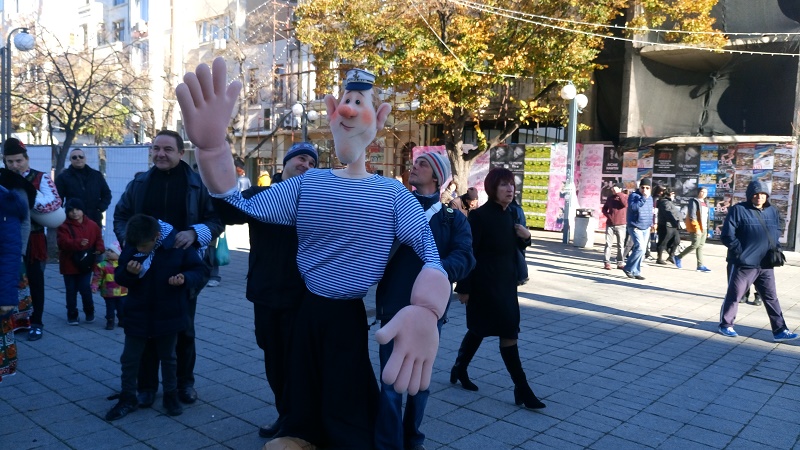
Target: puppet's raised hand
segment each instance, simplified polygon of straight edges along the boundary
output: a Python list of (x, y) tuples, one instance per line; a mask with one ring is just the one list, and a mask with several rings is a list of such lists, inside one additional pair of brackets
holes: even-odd
[(213, 71), (205, 64), (198, 65), (195, 72), (188, 72), (184, 77), (184, 82), (176, 88), (176, 95), (180, 105), (186, 131), (190, 140), (199, 148), (196, 154), (199, 169), (203, 180), (210, 192), (219, 193), (228, 191), (236, 185), (236, 177), (229, 146), (226, 140), (226, 132), (230, 122), (233, 108), (237, 101), (241, 86), (240, 81), (234, 81), (227, 86), (227, 71), (224, 59), (220, 57), (213, 61)]
[(444, 313), (450, 294), (450, 283), (442, 272), (436, 269), (424, 268), (415, 281), (411, 296), (411, 305), (403, 308), (382, 328), (376, 332), (376, 339), (381, 344), (385, 344), (394, 339), (392, 353), (382, 373), (382, 382), (394, 386), (395, 391), (401, 393), (407, 390), (413, 396), (419, 391), (427, 389), (430, 383), (432, 368), (438, 350), (439, 338), (437, 322)]

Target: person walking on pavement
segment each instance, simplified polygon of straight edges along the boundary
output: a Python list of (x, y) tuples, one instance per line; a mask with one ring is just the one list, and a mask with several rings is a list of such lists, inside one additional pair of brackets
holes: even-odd
[[(415, 160), (409, 176), (409, 183), (417, 189), (413, 193), (425, 212), (444, 268), (451, 283), (456, 282), (468, 275), (475, 265), (472, 249), (472, 238), (467, 216), (440, 202), (442, 186), (451, 175), (451, 166), (446, 156), (435, 153), (424, 153)], [(426, 389), (407, 396), (405, 412), (402, 412), (402, 394), (396, 392), (393, 386), (381, 382), (376, 428), (375, 446), (380, 449), (415, 450), (424, 450), (425, 435), (420, 429), (430, 391)], [(384, 326), (403, 307), (408, 306), (413, 282), (424, 263), (408, 245), (400, 245), (388, 263), (376, 292), (376, 318)], [(393, 349), (393, 341), (379, 347), (380, 366), (382, 372)], [(437, 324), (439, 332), (446, 321), (447, 308)]]
[(112, 199), (112, 193), (102, 173), (88, 166), (84, 151), (78, 148), (73, 148), (69, 155), (70, 165), (56, 177), (55, 184), (59, 194), (65, 203), (73, 197), (81, 200), (85, 208), (84, 214), (102, 229), (103, 225), (103, 214), (107, 209)]
[(624, 269), (623, 248), (625, 248), (627, 220), (627, 207), (628, 195), (622, 192), (624, 185), (619, 183), (612, 187), (613, 193), (607, 197), (605, 204), (603, 205), (602, 212), (606, 218), (606, 227), (604, 253), (604, 269), (611, 270), (611, 256), (612, 246), (616, 247), (616, 261), (617, 269)]
[(30, 319), (29, 341), (35, 341), (41, 339), (43, 335), (43, 313), (45, 297), (45, 288), (44, 271), (48, 258), (45, 226), (56, 228), (64, 222), (66, 215), (62, 207), (62, 202), (55, 185), (48, 174), (31, 168), (26, 146), (16, 138), (8, 138), (3, 144), (3, 158), (6, 168), (22, 176), (33, 185), (37, 192), (35, 201), (30, 218), (30, 232), (24, 257), (25, 268), (28, 280), (33, 307), (33, 312)]
[[(665, 265), (669, 262), (674, 262), (674, 253), (680, 242), (679, 225), (680, 227), (681, 215), (680, 208), (674, 203), (675, 195), (675, 191), (665, 191), (658, 203), (658, 249), (658, 255), (656, 263), (661, 265)], [(663, 256), (666, 250), (667, 258), (666, 261)]]
[[(150, 153), (154, 166), (149, 170), (136, 176), (128, 185), (114, 211), (114, 231), (119, 243), (125, 243), (125, 228), (129, 219), (136, 214), (147, 214), (172, 225), (178, 231), (175, 237), (175, 246), (182, 248), (194, 247), (200, 254), (204, 254), (208, 244), (223, 231), (224, 227), (213, 209), (210, 196), (199, 175), (180, 159), (184, 153), (184, 143), (180, 134), (170, 130), (160, 130), (152, 142)], [(188, 304), (188, 326), (178, 333), (176, 350), (177, 358), (178, 396), (181, 402), (191, 404), (197, 400), (197, 394), (194, 388), (194, 369), (196, 358), (194, 320), (198, 294), (202, 288), (191, 287)], [(158, 359), (154, 343), (148, 343), (148, 348), (144, 354), (138, 378), (140, 407), (148, 407), (153, 404), (158, 386)], [(204, 282), (209, 278), (206, 272)]]
[(545, 408), (545, 404), (538, 399), (530, 387), (519, 357), (518, 340), (520, 317), (518, 293), (517, 253), (531, 244), (531, 234), (527, 228), (515, 222), (513, 207), (509, 207), (514, 199), (515, 186), (512, 172), (503, 168), (494, 168), (487, 174), (484, 185), (490, 200), (470, 214), (468, 218), (473, 238), (473, 254), (476, 260), (476, 266), (468, 277), (458, 282), (455, 290), (461, 303), (466, 304), (467, 318), (467, 331), (460, 346), (455, 364), (451, 369), (450, 382), (454, 385), (458, 380), (464, 389), (477, 391), (478, 387), (469, 379), (467, 368), (485, 336), (498, 336), (500, 341), (500, 353), (514, 384), (514, 403), (533, 409)]
[(696, 251), (697, 265), (696, 271), (706, 273), (712, 271), (703, 264), (703, 247), (707, 237), (708, 230), (709, 207), (706, 200), (707, 192), (707, 188), (701, 187), (698, 192), (697, 197), (689, 202), (687, 216), (685, 220), (687, 232), (691, 234), (691, 245), (675, 256), (675, 266), (682, 269), (682, 259), (693, 251)]
[[(280, 429), (288, 410), (284, 388), (287, 378), (290, 346), (295, 316), (306, 291), (305, 285), (297, 266), (298, 237), (296, 227), (264, 223), (255, 219), (221, 199), (214, 198), (211, 202), (225, 225), (248, 224), (250, 241), (249, 266), (247, 278), (246, 296), (253, 304), (256, 343), (263, 352), (266, 378), (274, 397), (274, 401), (278, 416), (274, 423), (259, 427), (259, 436), (271, 439)], [(303, 174), (316, 167), (318, 156), (315, 147), (307, 142), (293, 144), (284, 157), (282, 177), (277, 177), (273, 186), (280, 182)], [(244, 198), (250, 198), (269, 187), (255, 186), (241, 192)]]
[(798, 338), (798, 334), (790, 332), (786, 326), (777, 294), (774, 269), (765, 259), (769, 251), (779, 249), (780, 225), (778, 210), (769, 203), (769, 186), (762, 181), (752, 181), (746, 191), (747, 201), (739, 203), (730, 208), (722, 229), (721, 240), (728, 249), (726, 261), (732, 266), (726, 295), (721, 310), (720, 324), (718, 329), (721, 334), (728, 337), (738, 337), (737, 333), (734, 329), (734, 323), (738, 310), (739, 301), (748, 287), (752, 284), (762, 297), (769, 319), (774, 340), (779, 342)]
[(645, 178), (640, 181), (640, 185), (639, 189), (630, 194), (628, 198), (627, 221), (627, 232), (633, 244), (631, 252), (623, 269), (627, 277), (642, 280), (646, 279), (641, 274), (641, 266), (649, 236), (650, 230), (653, 224), (653, 202), (651, 198), (651, 179)]

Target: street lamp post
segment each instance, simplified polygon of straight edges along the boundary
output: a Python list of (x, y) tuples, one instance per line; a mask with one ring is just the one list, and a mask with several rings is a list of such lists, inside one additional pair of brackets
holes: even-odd
[(310, 120), (315, 121), (318, 117), (318, 113), (314, 110), (307, 111), (303, 104), (299, 102), (292, 106), (292, 114), (296, 117), (301, 120), (302, 133), (302, 137), (304, 142), (308, 142), (308, 121)]
[(567, 133), (567, 156), (565, 190), (564, 218), (562, 243), (568, 244), (570, 237), (570, 212), (572, 200), (572, 194), (575, 190), (574, 181), (575, 162), (577, 127), (577, 115), (588, 105), (588, 98), (583, 94), (578, 94), (574, 85), (570, 82), (562, 88), (560, 96), (564, 99), (569, 101), (569, 119)]
[(31, 51), (34, 47), (34, 37), (28, 33), (28, 28), (22, 27), (14, 29), (8, 34), (5, 47), (0, 50), (0, 60), (2, 64), (0, 68), (0, 72), (2, 75), (2, 81), (0, 84), (0, 110), (2, 110), (2, 124), (0, 124), (0, 133), (3, 143), (10, 136), (12, 131), (11, 126), (11, 38), (17, 31), (21, 32), (14, 37), (14, 44), (17, 49), (21, 51)]

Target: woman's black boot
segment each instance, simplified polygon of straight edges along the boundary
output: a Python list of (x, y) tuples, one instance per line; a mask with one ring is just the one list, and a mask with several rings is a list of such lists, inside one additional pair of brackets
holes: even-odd
[(501, 347), (500, 351), (502, 358), (515, 386), (514, 391), (515, 404), (519, 405), (524, 404), (527, 408), (536, 409), (544, 408), (547, 406), (537, 398), (528, 384), (527, 379), (521, 364), (517, 344), (506, 347)]
[(464, 389), (471, 391), (478, 391), (478, 387), (470, 381), (467, 371), (468, 366), (482, 342), (482, 338), (476, 335), (468, 330), (463, 339), (460, 347), (458, 351), (456, 362), (451, 370), (450, 381), (454, 385), (458, 380)]

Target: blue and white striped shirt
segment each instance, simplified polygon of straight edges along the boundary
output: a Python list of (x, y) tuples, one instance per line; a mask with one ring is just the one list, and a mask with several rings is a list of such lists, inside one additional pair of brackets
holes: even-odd
[(258, 220), (269, 223), (296, 226), (299, 244), (297, 261), (300, 272), (310, 292), (327, 298), (348, 299), (363, 297), (371, 286), (379, 281), (386, 266), (394, 239), (413, 248), (426, 265), (444, 272), (433, 237), (421, 205), (399, 181), (375, 175), (362, 179), (339, 178), (330, 170), (310, 170), (303, 175), (290, 178), (248, 199), (244, 199), (237, 188), (222, 194), (213, 194)]

